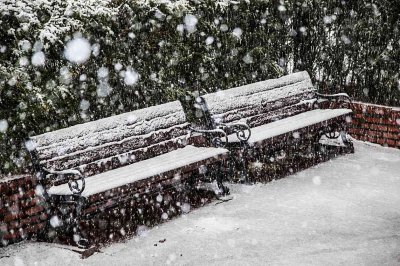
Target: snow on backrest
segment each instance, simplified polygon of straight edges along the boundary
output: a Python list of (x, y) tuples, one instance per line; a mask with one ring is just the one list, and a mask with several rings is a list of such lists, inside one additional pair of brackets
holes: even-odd
[(158, 155), (184, 145), (187, 132), (187, 126), (185, 115), (179, 101), (164, 104), (130, 112), (62, 129), (30, 138), (36, 143), (36, 153), (41, 165), (54, 170), (77, 169), (90, 175), (123, 165)]
[(220, 122), (231, 122), (236, 120), (245, 119), (247, 120), (262, 113), (267, 113), (277, 109), (287, 108), (295, 105), (304, 100), (312, 99), (315, 95), (315, 90), (313, 87), (312, 82), (307, 72), (303, 71), (289, 75), (276, 79), (272, 79), (242, 86), (214, 93), (208, 94), (203, 96), (207, 103), (210, 112), (214, 119)]

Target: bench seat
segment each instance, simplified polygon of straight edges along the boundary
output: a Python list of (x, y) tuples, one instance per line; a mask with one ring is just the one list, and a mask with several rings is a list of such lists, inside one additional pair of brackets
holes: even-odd
[[(349, 115), (352, 113), (352, 109), (317, 109), (302, 113), (290, 117), (256, 127), (251, 128), (251, 136), (248, 140), (248, 144), (252, 145), (263, 142), (264, 140), (279, 136), (288, 133), (297, 131), (301, 129), (333, 119), (339, 117)], [(240, 141), (235, 133), (228, 136), (228, 141), (231, 143)]]
[[(145, 160), (99, 174), (85, 178), (86, 187), (80, 196), (88, 197), (111, 189), (141, 181), (155, 179), (160, 176), (167, 175), (171, 172), (175, 173), (181, 169), (192, 166), (198, 167), (206, 162), (211, 163), (227, 156), (228, 150), (222, 148), (196, 147), (189, 145), (188, 146)], [(67, 183), (62, 185), (51, 187), (48, 192), (52, 195), (72, 195)]]

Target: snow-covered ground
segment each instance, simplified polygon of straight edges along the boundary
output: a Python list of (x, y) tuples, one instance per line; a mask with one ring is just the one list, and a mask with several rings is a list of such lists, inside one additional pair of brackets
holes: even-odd
[(0, 265), (166, 265), (350, 265), (400, 265), (400, 150), (386, 148), (359, 142), (355, 142), (355, 154), (343, 156), (283, 179), (266, 184), (248, 185), (231, 185), (233, 199), (226, 202), (215, 202), (159, 226), (143, 232), (139, 236), (122, 243), (116, 243), (82, 261), (79, 254), (52, 244), (27, 242), (0, 249)]

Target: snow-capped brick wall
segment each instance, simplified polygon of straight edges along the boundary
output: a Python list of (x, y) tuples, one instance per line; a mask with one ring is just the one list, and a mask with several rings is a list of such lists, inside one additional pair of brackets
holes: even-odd
[(384, 146), (400, 148), (400, 107), (392, 107), (355, 102), (353, 110), (354, 114), (352, 125), (349, 131), (350, 135), (356, 139), (379, 144)]
[(40, 184), (38, 187), (36, 180), (32, 176), (26, 175), (21, 176), (16, 176), (0, 180), (0, 247), (25, 239), (28, 239), (34, 236), (44, 228), (46, 223), (47, 218), (44, 199), (40, 197), (42, 190)]

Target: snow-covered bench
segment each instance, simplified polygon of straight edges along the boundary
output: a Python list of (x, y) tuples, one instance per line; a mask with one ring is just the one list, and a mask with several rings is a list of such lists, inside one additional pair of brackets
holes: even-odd
[[(149, 210), (161, 220), (171, 216), (171, 212), (181, 213), (179, 207), (170, 205), (172, 195), (167, 192), (169, 188), (179, 189), (187, 178), (204, 174), (204, 165), (216, 170), (227, 155), (227, 149), (210, 147), (197, 147), (190, 145), (188, 135), (188, 124), (179, 101), (160, 105), (74, 126), (32, 137), (26, 144), (31, 154), (34, 168), (44, 188), (44, 193), (52, 207), (49, 218), (49, 230), (70, 233), (75, 231), (75, 242), (85, 244), (83, 240), (97, 241), (97, 234), (102, 230), (108, 232), (112, 223), (108, 218), (113, 216), (113, 221), (121, 225), (116, 232), (127, 233), (124, 224), (130, 221), (134, 223), (144, 223), (144, 212)], [(97, 217), (94, 221), (91, 217)]]
[[(346, 134), (346, 124), (351, 121), (351, 100), (346, 94), (324, 95), (317, 93), (307, 72), (299, 72), (284, 77), (259, 82), (197, 97), (192, 112), (196, 113), (197, 118), (201, 116), (194, 127), (196, 131), (207, 129), (222, 129), (228, 133), (228, 140), (225, 146), (232, 151), (231, 157), (238, 170), (256, 169), (258, 173), (258, 179), (275, 178), (280, 175), (309, 166), (319, 161), (326, 159), (323, 155), (328, 148), (335, 153), (353, 152), (353, 146)], [(281, 173), (276, 173), (277, 161), (282, 161)], [(190, 104), (184, 103), (186, 112), (190, 113)], [(288, 160), (280, 160), (285, 156)], [(252, 165), (246, 165), (251, 161)], [(248, 174), (243, 172), (244, 177)], [(308, 158), (304, 160), (299, 157)], [(271, 167), (271, 163), (276, 165)]]

